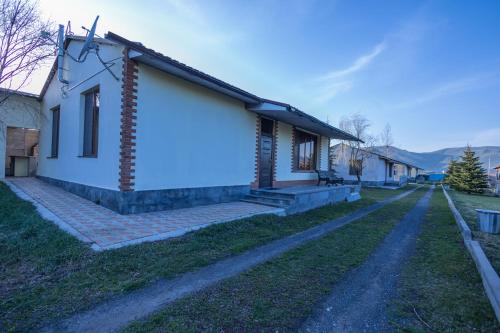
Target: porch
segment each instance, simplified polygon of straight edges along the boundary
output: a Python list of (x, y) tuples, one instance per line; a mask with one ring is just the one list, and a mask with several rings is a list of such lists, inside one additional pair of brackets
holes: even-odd
[(211, 225), (263, 214), (271, 214), (284, 215), (283, 209), (264, 205), (244, 202), (230, 202), (155, 212), (123, 215), (55, 186), (35, 178), (27, 177), (9, 178), (4, 181), (19, 197), (33, 203), (42, 217), (55, 223), (62, 229), (84, 242), (89, 243), (94, 250), (106, 250), (149, 241), (155, 241), (179, 236), (187, 232), (203, 228)]
[(276, 207), (283, 208), (287, 214), (299, 213), (325, 205), (343, 201), (354, 201), (360, 199), (360, 185), (342, 185), (340, 186), (298, 186), (279, 188), (272, 188), (251, 190), (249, 195), (247, 195), (243, 201), (251, 203), (261, 204)]

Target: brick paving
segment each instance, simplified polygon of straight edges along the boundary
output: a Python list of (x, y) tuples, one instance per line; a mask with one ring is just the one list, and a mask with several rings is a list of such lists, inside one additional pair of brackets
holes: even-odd
[(35, 178), (9, 178), (7, 182), (12, 184), (38, 203), (47, 209), (63, 222), (75, 230), (86, 238), (89, 242), (93, 243), (93, 248), (97, 250), (109, 249), (142, 242), (163, 239), (181, 235), (186, 232), (198, 229), (216, 223), (226, 222), (260, 214), (281, 213), (281, 210), (273, 207), (244, 202), (234, 202), (200, 206), (188, 208), (128, 215), (121, 215), (111, 210)]

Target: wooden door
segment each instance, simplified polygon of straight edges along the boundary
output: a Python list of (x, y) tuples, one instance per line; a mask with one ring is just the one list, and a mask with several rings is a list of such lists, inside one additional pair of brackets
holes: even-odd
[(266, 135), (261, 135), (260, 150), (259, 175), (259, 187), (263, 188), (267, 188), (272, 187), (272, 182), (273, 154), (273, 137)]

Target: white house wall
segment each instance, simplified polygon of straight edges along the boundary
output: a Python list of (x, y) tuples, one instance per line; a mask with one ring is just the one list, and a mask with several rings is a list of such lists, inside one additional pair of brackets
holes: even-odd
[(320, 169), (323, 170), (328, 170), (329, 164), (329, 151), (330, 139), (326, 137), (321, 137), (321, 153), (320, 151), (321, 157), (321, 162)]
[[(279, 121), (278, 126), (277, 153), (276, 160), (276, 181), (289, 181), (312, 180), (317, 180), (317, 176), (316, 172), (298, 172), (292, 170), (292, 154), (293, 146), (292, 148), (293, 126)], [(329, 142), (328, 138), (322, 136), (321, 151), (319, 155), (321, 155), (321, 170), (328, 170), (328, 148)]]
[(15, 127), (36, 129), (40, 129), (40, 103), (35, 98), (19, 95), (12, 95), (0, 105), (0, 179), (5, 178), (5, 165), (6, 145), (7, 127)]
[[(41, 176), (103, 188), (117, 190), (119, 183), (119, 158), (120, 136), (121, 100), (122, 46), (106, 45), (100, 45), (100, 54), (104, 60), (116, 59), (115, 64), (111, 69), (121, 79), (117, 82), (106, 70), (90, 79), (88, 78), (104, 68), (94, 54), (90, 53), (84, 63), (77, 63), (66, 56), (64, 66), (66, 70), (64, 76), (69, 82), (69, 88), (84, 80), (88, 80), (70, 91), (63, 98), (61, 92), (61, 84), (57, 79), (57, 74), (52, 80), (43, 98), (42, 107), (42, 117), (40, 137), (40, 160), (37, 174)], [(98, 132), (98, 158), (81, 158), (83, 147), (83, 93), (99, 84), (100, 94), (99, 127)], [(47, 158), (51, 155), (52, 118), (51, 109), (60, 105), (60, 118), (59, 149), (57, 158)], [(68, 48), (69, 53), (74, 56), (78, 55), (83, 43), (79, 41), (71, 41)]]
[(135, 190), (146, 190), (219, 186), (248, 185), (255, 179), (255, 169), (256, 115), (246, 110), (243, 103), (236, 100), (161, 72), (143, 64), (139, 64), (137, 104)]
[[(361, 178), (362, 181), (366, 181), (381, 182), (385, 181), (385, 177), (386, 171), (385, 161), (381, 159), (376, 155), (369, 155), (365, 162)], [(337, 147), (336, 153), (335, 151), (336, 157), (333, 167), (337, 172), (337, 176), (341, 177), (349, 181), (357, 181), (357, 176), (349, 174), (349, 170), (350, 148), (345, 146), (344, 151)]]

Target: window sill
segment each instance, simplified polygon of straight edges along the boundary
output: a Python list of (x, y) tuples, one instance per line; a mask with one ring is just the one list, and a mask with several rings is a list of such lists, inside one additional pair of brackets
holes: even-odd
[(79, 158), (97, 158), (97, 155), (79, 155), (81, 156), (76, 156)]
[(48, 156), (45, 158), (50, 159), (58, 159), (58, 156)]

